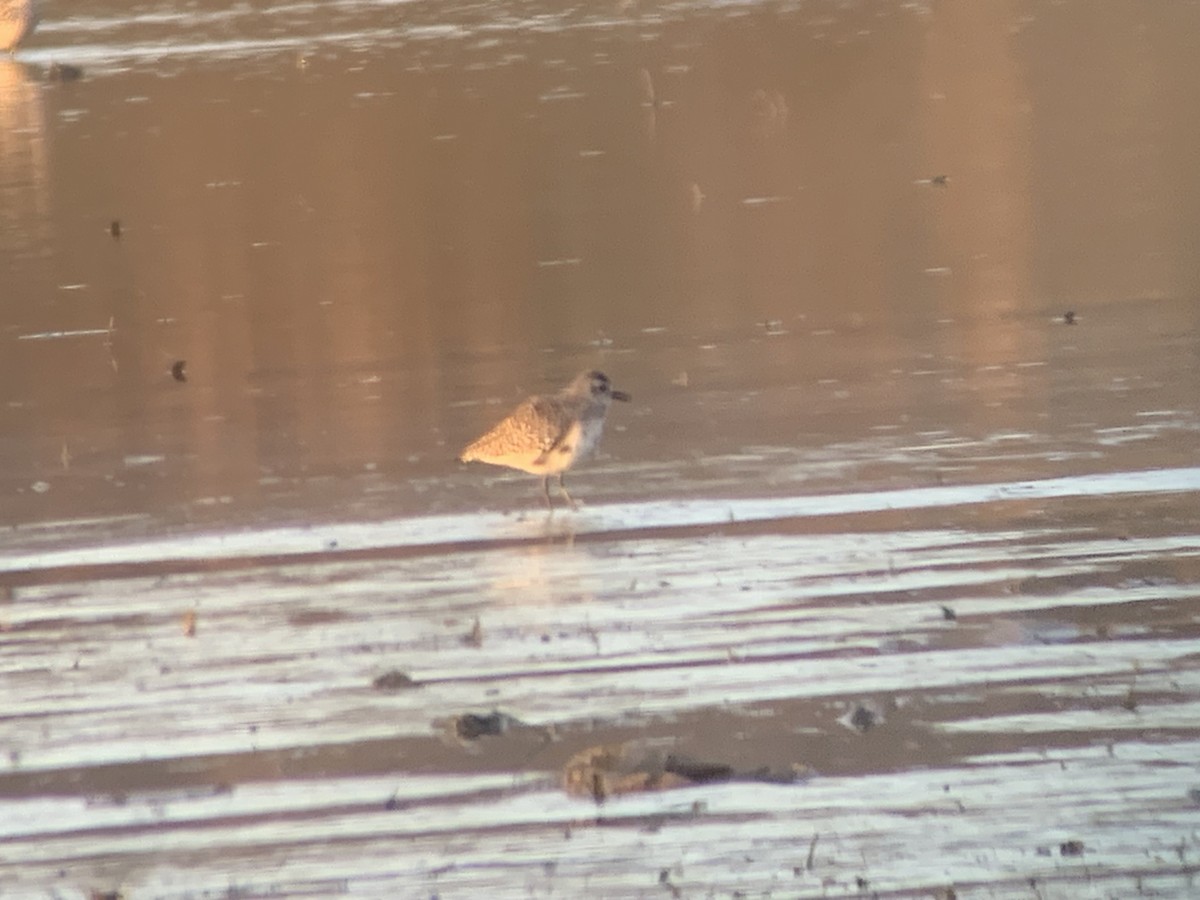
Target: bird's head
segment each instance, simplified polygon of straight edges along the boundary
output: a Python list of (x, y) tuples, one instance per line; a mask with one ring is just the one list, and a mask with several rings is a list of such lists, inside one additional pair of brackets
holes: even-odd
[(600, 400), (615, 400), (626, 402), (631, 401), (631, 396), (625, 392), (613, 389), (610, 380), (604, 373), (597, 371), (591, 371), (582, 374), (576, 379), (576, 383), (585, 388), (593, 398)]

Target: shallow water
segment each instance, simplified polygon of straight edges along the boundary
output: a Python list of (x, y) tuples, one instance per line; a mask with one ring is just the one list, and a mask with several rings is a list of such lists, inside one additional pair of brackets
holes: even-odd
[[(1200, 268), (1197, 264), (1200, 11), (1183, 3), (795, 3), (550, 5), (411, 3), (115, 4), (58, 4), (14, 61), (0, 59), (0, 896), (24, 897), (408, 896), (693, 896), (1190, 897), (1197, 891), (1200, 730)], [(546, 516), (533, 478), (452, 461), (457, 450), (529, 392), (553, 389), (583, 367), (602, 367), (635, 401), (613, 409), (600, 454), (568, 477), (582, 508)], [(588, 747), (622, 744), (634, 761), (676, 754), (742, 775), (668, 790), (576, 797), (563, 773)], [(463, 715), (510, 715), (502, 734), (462, 737)]]

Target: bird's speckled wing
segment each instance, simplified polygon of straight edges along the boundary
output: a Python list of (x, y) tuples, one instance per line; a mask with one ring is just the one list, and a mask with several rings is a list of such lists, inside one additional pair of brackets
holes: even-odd
[(573, 411), (566, 408), (559, 398), (536, 396), (525, 401), (504, 420), (464, 449), (460, 457), (464, 461), (497, 461), (519, 457), (535, 460), (554, 448), (568, 432), (573, 422)]

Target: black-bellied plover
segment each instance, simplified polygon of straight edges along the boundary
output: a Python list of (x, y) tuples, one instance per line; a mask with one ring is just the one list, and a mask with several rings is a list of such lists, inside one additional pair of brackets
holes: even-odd
[(612, 388), (609, 378), (599, 371), (589, 371), (580, 374), (564, 389), (555, 394), (529, 397), (501, 422), (465, 448), (459, 456), (462, 462), (476, 461), (510, 467), (541, 476), (546, 505), (553, 509), (549, 488), (549, 476), (557, 475), (560, 490), (573, 509), (577, 507), (564, 485), (563, 474), (582, 457), (594, 450), (599, 441), (611, 400), (629, 401), (630, 395)]

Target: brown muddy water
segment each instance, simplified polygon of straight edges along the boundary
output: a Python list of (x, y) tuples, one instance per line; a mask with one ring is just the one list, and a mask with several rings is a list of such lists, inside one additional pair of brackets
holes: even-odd
[[(0, 897), (929, 897), (1200, 897), (1200, 6), (1183, 2), (974, 2), (500, 3), (47, 1), (43, 24), (13, 60), (0, 59)], [(600, 454), (569, 478), (582, 509), (545, 515), (534, 478), (454, 461), (456, 451), (519, 400), (595, 366), (635, 398), (613, 409)]]

